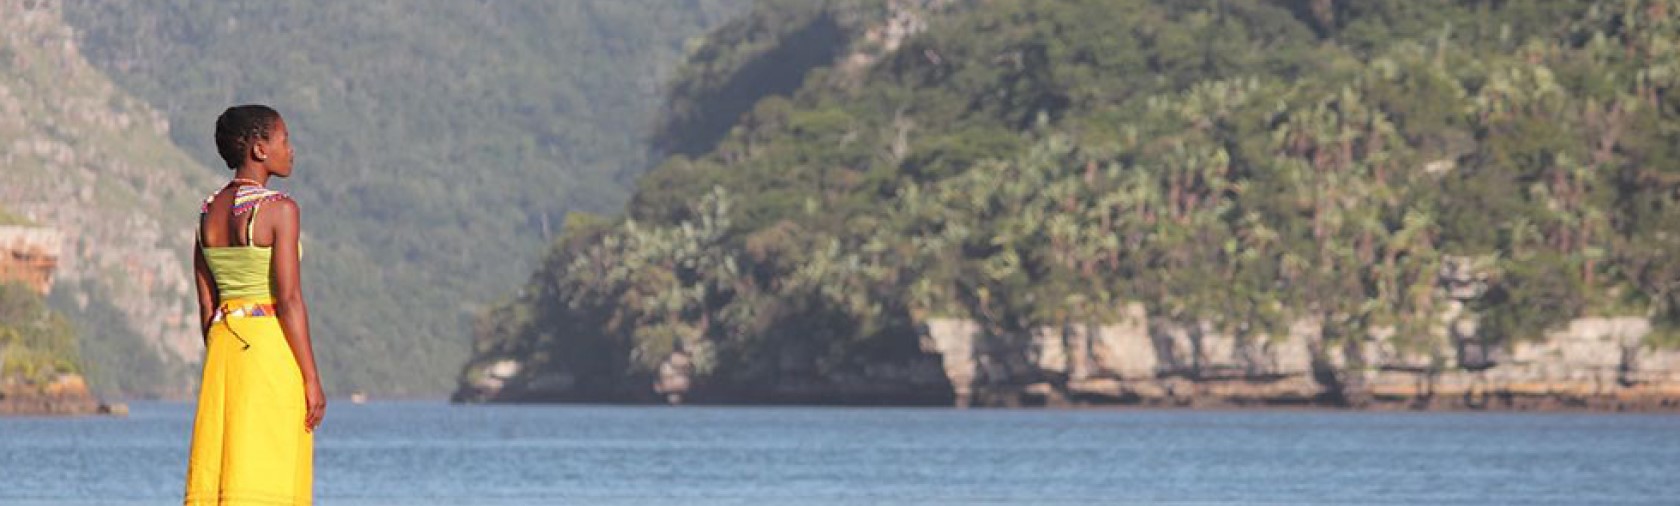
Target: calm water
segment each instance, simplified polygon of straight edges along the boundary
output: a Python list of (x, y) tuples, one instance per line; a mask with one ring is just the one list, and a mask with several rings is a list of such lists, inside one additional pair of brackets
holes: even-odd
[[(316, 497), (319, 504), (876, 504), (1359, 503), (1625, 503), (1680, 504), (1680, 415), (1457, 414), (1427, 413), (953, 410), (927, 409), (624, 407), (586, 406), (452, 406), (440, 403), (376, 403), (360, 406), (337, 402), (317, 437)], [(179, 504), (191, 421), (189, 404), (135, 403), (129, 418), (0, 418), (0, 504)]]

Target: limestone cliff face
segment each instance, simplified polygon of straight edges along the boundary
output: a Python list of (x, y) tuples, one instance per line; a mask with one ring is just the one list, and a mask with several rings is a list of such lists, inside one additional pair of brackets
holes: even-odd
[(1643, 343), (1652, 326), (1640, 317), (1581, 318), (1535, 342), (1518, 342), (1506, 350), (1459, 339), (1452, 347), (1427, 354), (1398, 351), (1377, 336), (1338, 346), (1326, 346), (1314, 321), (1298, 321), (1285, 336), (1239, 339), (1201, 326), (1165, 321), (1143, 321), (1141, 304), (1128, 308), (1138, 318), (1127, 324), (1040, 329), (1029, 336), (989, 336), (967, 320), (936, 319), (928, 323), (928, 340), (941, 353), (959, 405), (1001, 405), (1087, 403), (1127, 403), (1169, 405), (1249, 404), (1311, 404), (1368, 407), (1553, 409), (1557, 408), (1634, 409), (1680, 409), (1680, 350), (1654, 349)]
[(52, 0), (0, 0), (0, 200), (11, 211), (62, 233), (56, 283), (84, 305), (92, 293), (99, 292), (117, 307), (133, 334), (141, 335), (157, 352), (195, 361), (198, 354), (191, 307), (190, 252), (195, 198), (213, 186), (211, 172), (174, 147), (167, 138), (168, 125), (162, 114), (116, 88), (81, 56), (73, 31), (62, 20), (59, 4)]
[(900, 357), (853, 375), (722, 391), (707, 385), (692, 385), (688, 375), (662, 375), (647, 382), (595, 389), (568, 372), (524, 367), (516, 358), (505, 358), (468, 371), (457, 401), (656, 401), (679, 382), (682, 397), (698, 402), (873, 404), (953, 404), (959, 407), (1096, 404), (1128, 404), (1172, 406), (1307, 405), (1373, 408), (1680, 410), (1680, 350), (1657, 349), (1644, 344), (1652, 325), (1643, 317), (1582, 317), (1538, 340), (1518, 342), (1509, 347), (1488, 346), (1471, 334), (1447, 338), (1440, 349), (1417, 351), (1396, 349), (1382, 330), (1352, 341), (1326, 342), (1322, 326), (1309, 319), (1298, 320), (1281, 335), (1238, 338), (1207, 326), (1150, 317), (1139, 302), (1126, 305), (1120, 322), (1038, 328), (1025, 335), (995, 335), (973, 320), (935, 317), (925, 322), (921, 355)]
[(1644, 317), (1583, 317), (1530, 340), (1520, 340), (1505, 346), (1489, 344), (1478, 331), (1478, 316), (1466, 308), (1485, 292), (1485, 278), (1468, 259), (1448, 257), (1439, 274), (1436, 297), (1441, 310), (1422, 349), (1397, 347), (1393, 328), (1378, 328), (1355, 338), (1329, 340), (1320, 322), (1301, 318), (1279, 335), (1232, 336), (1208, 324), (1149, 317), (1141, 303), (1126, 304), (1117, 323), (1045, 327), (1017, 336), (989, 335), (980, 325), (964, 319), (933, 319), (926, 324), (928, 348), (940, 354), (959, 405), (1122, 403), (1165, 405), (1247, 404), (1307, 404), (1360, 407), (1545, 409), (1580, 408), (1613, 410), (1680, 409), (1680, 350), (1654, 348), (1646, 342), (1653, 325)]

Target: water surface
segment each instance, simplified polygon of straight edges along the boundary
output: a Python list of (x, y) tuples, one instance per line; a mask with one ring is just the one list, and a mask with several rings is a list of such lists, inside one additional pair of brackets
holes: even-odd
[[(317, 437), (315, 498), (320, 505), (423, 504), (1110, 504), (1147, 503), (1244, 504), (1264, 503), (1549, 504), (1680, 504), (1680, 415), (1485, 413), (1374, 413), (1319, 411), (950, 410), (946, 409), (551, 406), (453, 406), (439, 402), (335, 403)], [(142, 402), (125, 418), (0, 418), (0, 504), (179, 504), (191, 422), (191, 404)]]

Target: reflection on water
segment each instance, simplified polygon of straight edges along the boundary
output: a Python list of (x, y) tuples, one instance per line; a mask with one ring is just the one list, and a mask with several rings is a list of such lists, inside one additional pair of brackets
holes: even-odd
[[(441, 403), (337, 403), (317, 437), (316, 498), (322, 504), (930, 504), (1199, 502), (1204, 503), (1674, 503), (1680, 492), (1680, 416), (1586, 414), (1116, 411), (560, 406), (453, 406)], [(130, 418), (0, 419), (0, 504), (163, 504), (180, 500), (192, 406), (178, 403), (134, 403)]]

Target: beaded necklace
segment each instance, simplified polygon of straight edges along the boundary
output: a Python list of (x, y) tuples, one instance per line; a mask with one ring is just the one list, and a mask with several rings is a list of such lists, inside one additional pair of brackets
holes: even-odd
[[(236, 188), (232, 210), (235, 216), (242, 215), (251, 211), (260, 204), (289, 197), (284, 193), (267, 188), (257, 181), (245, 178), (232, 178), (224, 188)], [(207, 197), (200, 209), (200, 213), (208, 213), (211, 204), (220, 192)]]

